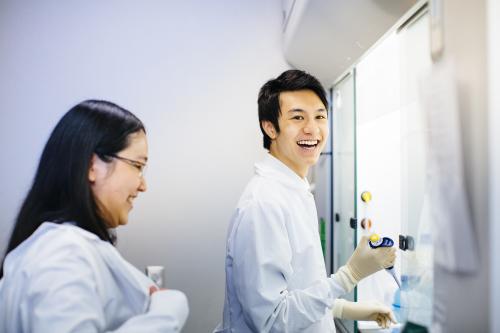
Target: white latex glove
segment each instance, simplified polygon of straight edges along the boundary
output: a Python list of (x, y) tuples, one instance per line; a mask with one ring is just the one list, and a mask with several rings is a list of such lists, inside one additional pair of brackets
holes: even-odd
[(344, 288), (347, 293), (351, 291), (361, 279), (382, 269), (393, 266), (396, 256), (396, 250), (394, 247), (388, 248), (371, 248), (368, 243), (369, 238), (367, 236), (363, 236), (354, 252), (348, 261), (346, 265), (340, 267), (333, 276)]
[(377, 301), (368, 301), (350, 302), (344, 299), (336, 299), (334, 303), (333, 313), (334, 317), (345, 319), (367, 321), (376, 321), (379, 326), (383, 328), (389, 328), (391, 324), (397, 322), (390, 308)]
[(369, 239), (367, 236), (363, 236), (360, 241), (354, 252), (348, 261), (346, 265), (356, 280), (359, 281), (365, 277), (385, 268), (393, 266), (396, 256), (396, 249), (392, 247), (371, 248), (368, 243)]

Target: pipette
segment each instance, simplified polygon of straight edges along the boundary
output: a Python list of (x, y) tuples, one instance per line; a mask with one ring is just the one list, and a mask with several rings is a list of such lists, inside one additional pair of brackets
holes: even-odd
[[(394, 245), (394, 241), (390, 238), (389, 237), (385, 237), (381, 238), (378, 234), (372, 234), (370, 237), (369, 243), (370, 247), (374, 248), (385, 247), (391, 247)], [(393, 277), (399, 288), (401, 288), (401, 284), (393, 265), (390, 267), (386, 268), (386, 271)]]

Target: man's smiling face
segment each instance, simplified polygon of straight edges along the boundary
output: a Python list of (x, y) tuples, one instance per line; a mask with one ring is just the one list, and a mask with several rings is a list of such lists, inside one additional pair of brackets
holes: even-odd
[(284, 163), (301, 177), (305, 177), (310, 166), (314, 165), (317, 161), (326, 143), (329, 133), (327, 114), (327, 110), (319, 97), (312, 90), (299, 90), (281, 92), (279, 98), (281, 111), (278, 121), (280, 132), (278, 133), (270, 122), (264, 122), (263, 126), (272, 141), (270, 149), (270, 153)]

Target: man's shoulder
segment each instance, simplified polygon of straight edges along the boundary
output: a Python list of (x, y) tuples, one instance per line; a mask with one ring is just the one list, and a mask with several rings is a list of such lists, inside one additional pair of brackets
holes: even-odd
[(255, 175), (249, 182), (244, 189), (242, 194), (239, 199), (237, 207), (241, 208), (250, 204), (254, 205), (259, 203), (268, 202), (274, 203), (276, 204), (282, 201), (286, 190), (280, 183), (268, 178), (257, 175)]

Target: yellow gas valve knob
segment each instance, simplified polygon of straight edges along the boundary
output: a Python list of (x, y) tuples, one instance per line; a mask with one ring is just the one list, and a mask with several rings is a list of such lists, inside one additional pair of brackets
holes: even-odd
[(362, 201), (366, 203), (370, 202), (372, 199), (372, 194), (368, 191), (364, 191), (363, 193), (362, 191), (361, 197)]

